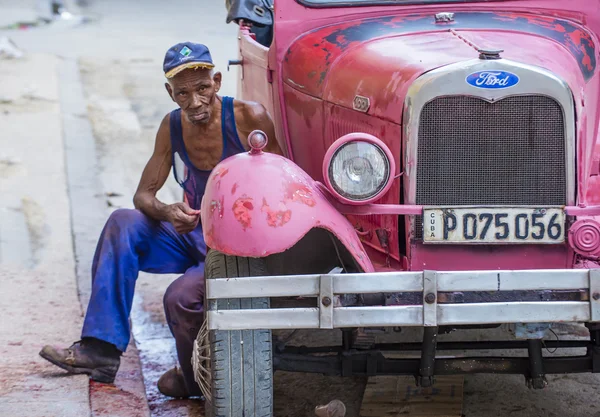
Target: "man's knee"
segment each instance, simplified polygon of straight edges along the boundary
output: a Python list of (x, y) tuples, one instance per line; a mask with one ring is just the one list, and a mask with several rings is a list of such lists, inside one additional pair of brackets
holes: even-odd
[(115, 225), (121, 227), (133, 225), (143, 222), (147, 221), (146, 216), (140, 211), (136, 209), (125, 209), (121, 208), (114, 211), (109, 217), (107, 224), (110, 225)]
[(141, 211), (134, 209), (116, 209), (109, 217), (105, 226), (105, 236), (123, 236), (124, 231), (128, 237), (132, 237), (141, 233), (144, 234), (144, 231), (152, 227), (152, 220), (145, 215)]
[(189, 277), (183, 276), (171, 283), (166, 291), (163, 299), (165, 310), (171, 313), (181, 311), (201, 311), (204, 303), (204, 293), (202, 279), (189, 279)]

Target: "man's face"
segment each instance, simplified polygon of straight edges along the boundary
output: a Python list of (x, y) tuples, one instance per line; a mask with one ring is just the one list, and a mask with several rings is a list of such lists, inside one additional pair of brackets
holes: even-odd
[(204, 124), (208, 123), (211, 117), (216, 95), (220, 88), (221, 84), (221, 74), (217, 73), (213, 75), (211, 70), (205, 69), (186, 69), (170, 79), (166, 86), (170, 96), (180, 107), (187, 120), (194, 124)]

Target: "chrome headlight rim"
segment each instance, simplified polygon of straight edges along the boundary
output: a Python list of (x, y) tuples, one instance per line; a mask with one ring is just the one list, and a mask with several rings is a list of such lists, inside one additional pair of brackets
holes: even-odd
[[(372, 135), (364, 133), (350, 133), (339, 138), (331, 145), (326, 154), (323, 164), (323, 177), (328, 190), (342, 203), (353, 205), (361, 205), (368, 204), (380, 198), (387, 193), (392, 185), (396, 169), (393, 154), (384, 142)], [(383, 158), (386, 164), (387, 178), (377, 188), (375, 192), (368, 196), (360, 198), (353, 198), (346, 194), (335, 185), (330, 176), (330, 170), (335, 157), (346, 146), (354, 142), (362, 142), (374, 146)]]
[[(366, 141), (354, 140), (345, 143), (334, 151), (330, 163), (329, 162), (328, 176), (331, 186), (335, 191), (338, 194), (344, 198), (354, 201), (361, 202), (372, 199), (375, 196), (379, 195), (389, 181), (390, 177), (390, 163), (383, 149), (375, 144)], [(374, 148), (380, 155), (385, 163), (384, 170), (384, 176), (385, 180), (381, 182), (373, 192), (360, 196), (351, 194), (342, 189), (333, 179), (333, 174), (334, 166), (333, 162), (341, 151), (346, 147), (356, 143), (365, 143)]]

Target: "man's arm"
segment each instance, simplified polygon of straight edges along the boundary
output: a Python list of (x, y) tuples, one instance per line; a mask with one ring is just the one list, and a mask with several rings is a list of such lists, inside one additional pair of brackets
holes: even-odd
[(169, 120), (169, 114), (162, 121), (157, 134), (154, 151), (143, 172), (138, 187), (133, 200), (135, 207), (151, 218), (161, 221), (167, 221), (172, 223), (178, 233), (188, 233), (198, 225), (200, 211), (191, 209), (187, 204), (180, 202), (171, 205), (167, 205), (158, 200), (156, 197), (157, 192), (162, 188), (169, 174), (172, 165)]
[(156, 197), (157, 192), (162, 188), (169, 174), (172, 165), (169, 126), (169, 118), (167, 114), (162, 121), (157, 134), (153, 154), (144, 169), (137, 189), (133, 199), (134, 206), (151, 218), (161, 221), (168, 221), (167, 216), (166, 204), (159, 201)]
[[(266, 133), (268, 139), (268, 143), (265, 149), (266, 152), (274, 153), (279, 155), (283, 155), (283, 153), (279, 146), (276, 136), (274, 124), (272, 119), (265, 107), (261, 104), (254, 102), (244, 102), (242, 109), (243, 121), (242, 125), (237, 127), (246, 138), (253, 130), (261, 130)], [(248, 143), (243, 143), (244, 147), (248, 149)]]

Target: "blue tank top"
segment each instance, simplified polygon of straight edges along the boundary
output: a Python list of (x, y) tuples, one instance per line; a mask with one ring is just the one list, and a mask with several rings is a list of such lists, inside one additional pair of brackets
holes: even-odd
[[(190, 160), (184, 144), (181, 119), (181, 108), (171, 112), (170, 117), (170, 133), (172, 153), (172, 163), (174, 176), (177, 182), (183, 189), (189, 204), (192, 209), (200, 209), (200, 204), (205, 191), (208, 178), (213, 170), (200, 170), (193, 165)], [(242, 145), (237, 132), (235, 121), (233, 103), (233, 98), (229, 97), (222, 97), (222, 112), (221, 117), (223, 141), (223, 149), (220, 161), (236, 154), (241, 153), (246, 151)]]

